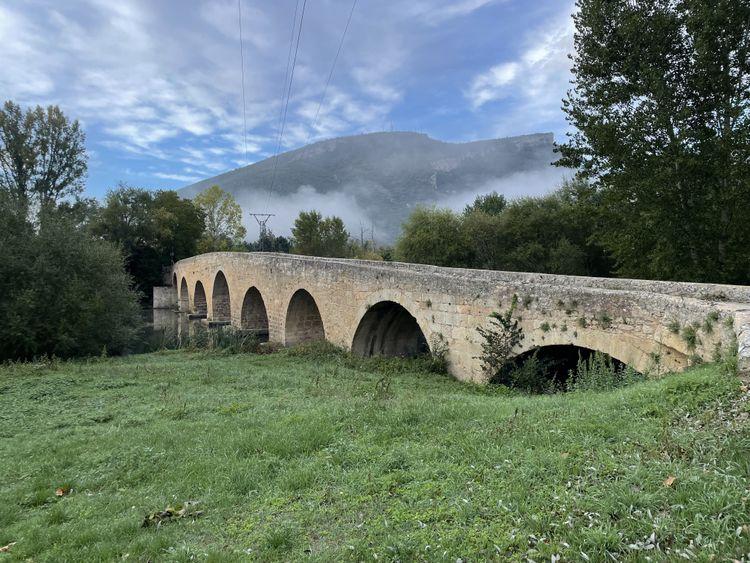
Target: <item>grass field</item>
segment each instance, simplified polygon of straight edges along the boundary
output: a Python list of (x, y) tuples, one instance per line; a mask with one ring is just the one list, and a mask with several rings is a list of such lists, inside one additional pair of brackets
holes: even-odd
[[(114, 560), (401, 560), (589, 560), (732, 560), (750, 553), (750, 429), (747, 391), (713, 365), (611, 392), (528, 397), (462, 384), (405, 362), (357, 362), (340, 355), (232, 355), (166, 352), (125, 358), (54, 364), (26, 364), (0, 368), (0, 548), (15, 541), (0, 560), (69, 561)], [(203, 514), (166, 520), (159, 526), (141, 527), (146, 515), (188, 501)]]

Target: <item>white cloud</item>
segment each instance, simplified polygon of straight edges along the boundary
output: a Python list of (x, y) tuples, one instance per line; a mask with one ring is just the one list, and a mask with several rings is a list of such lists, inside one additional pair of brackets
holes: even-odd
[(569, 55), (573, 50), (573, 39), (574, 27), (571, 15), (572, 7), (560, 18), (554, 19), (545, 26), (529, 34), (525, 50), (516, 59), (504, 61), (475, 76), (464, 93), (473, 108), (478, 109), (492, 102), (503, 101), (510, 102), (511, 106), (498, 121), (495, 134), (513, 134), (539, 128), (537, 124), (548, 127), (560, 120), (561, 101), (567, 91), (571, 77)]

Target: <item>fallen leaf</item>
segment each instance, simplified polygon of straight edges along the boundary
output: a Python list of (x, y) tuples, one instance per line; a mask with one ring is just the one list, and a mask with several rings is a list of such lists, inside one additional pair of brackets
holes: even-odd
[(57, 497), (61, 497), (67, 495), (71, 490), (72, 489), (68, 486), (62, 486), (64, 487), (59, 487), (55, 490), (55, 494)]
[(3, 553), (11, 551), (9, 550), (18, 542), (12, 542), (2, 547), (0, 547), (0, 553)]
[(674, 483), (676, 479), (676, 477), (672, 475), (671, 475), (666, 479), (664, 480), (663, 485), (666, 487), (671, 487)]

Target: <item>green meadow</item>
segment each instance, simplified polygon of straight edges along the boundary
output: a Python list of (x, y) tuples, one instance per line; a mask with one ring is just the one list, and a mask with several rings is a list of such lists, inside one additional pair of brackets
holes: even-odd
[(604, 561), (723, 561), (746, 558), (750, 552), (750, 426), (747, 388), (711, 364), (613, 391), (524, 396), (501, 388), (469, 385), (430, 371), (428, 362), (355, 360), (343, 353), (321, 350), (259, 355), (177, 351), (89, 361), (10, 364), (0, 368), (0, 548), (0, 561), (232, 561), (239, 560), (384, 561), (573, 560)]

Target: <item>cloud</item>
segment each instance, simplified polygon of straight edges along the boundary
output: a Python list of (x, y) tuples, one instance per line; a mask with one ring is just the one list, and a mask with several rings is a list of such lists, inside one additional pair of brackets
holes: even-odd
[(464, 94), (474, 109), (478, 110), (491, 103), (502, 101), (506, 103), (504, 111), (495, 128), (495, 134), (515, 134), (531, 128), (548, 128), (560, 122), (562, 114), (560, 110), (561, 102), (568, 88), (571, 78), (569, 54), (573, 51), (573, 39), (574, 27), (572, 18), (569, 14), (573, 7), (566, 11), (563, 16), (554, 18), (544, 26), (528, 35), (525, 50), (512, 60), (505, 60), (474, 76)]

